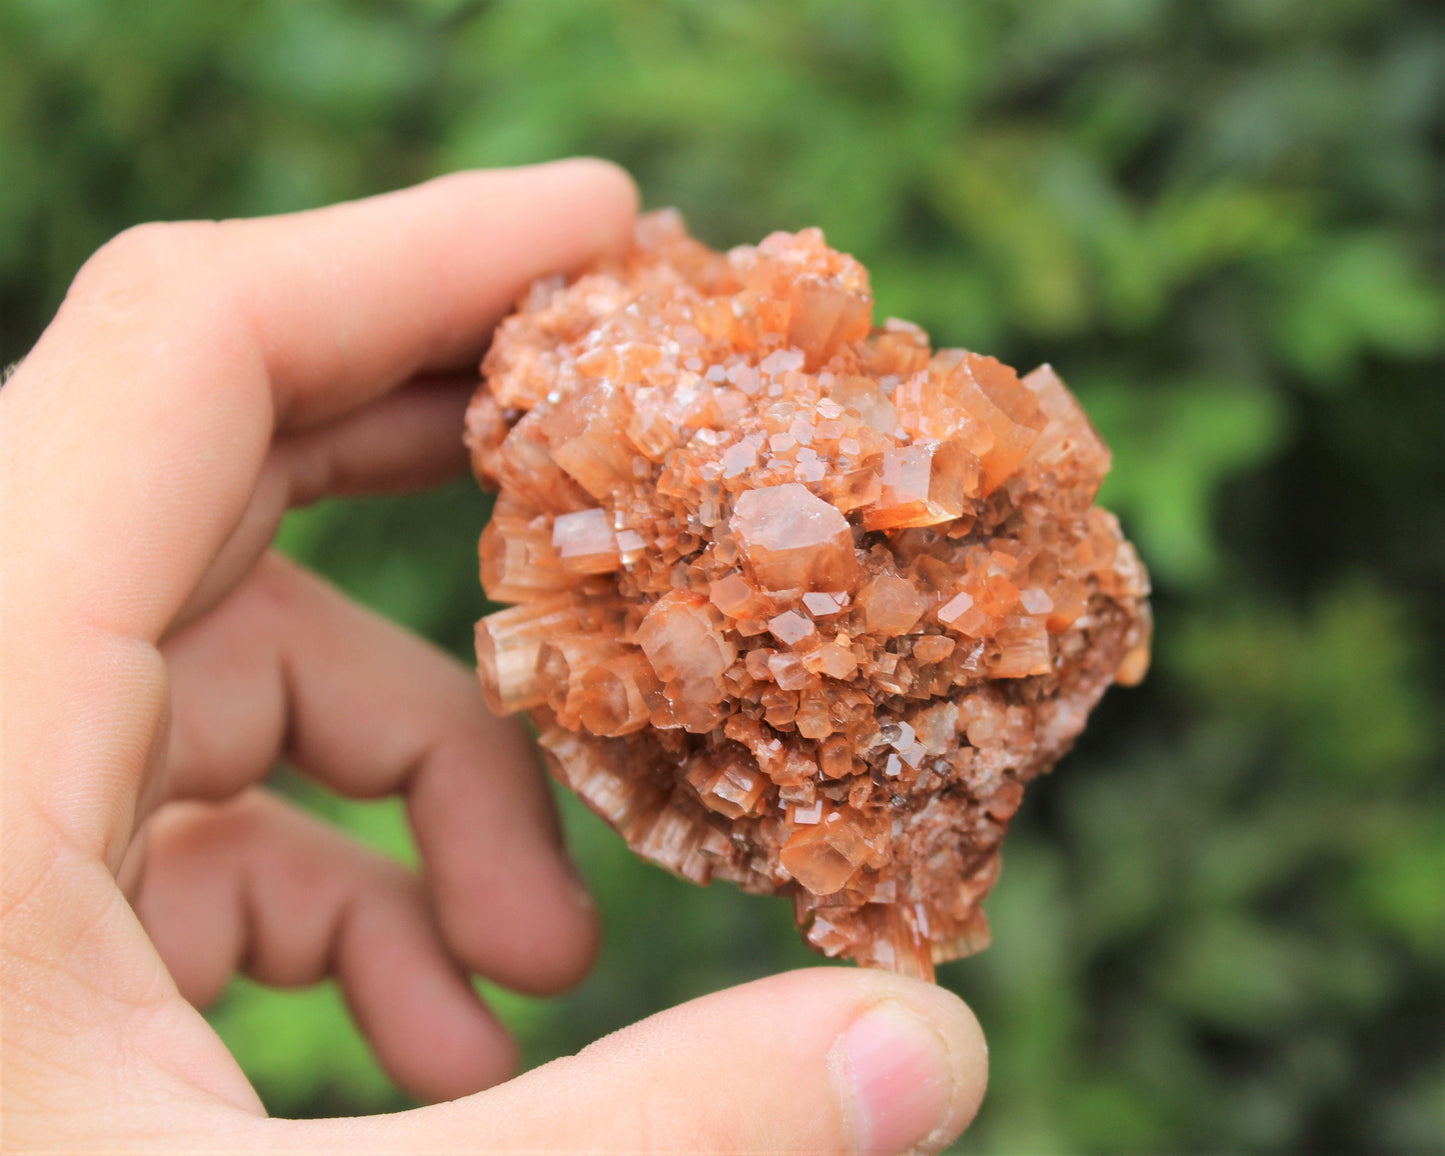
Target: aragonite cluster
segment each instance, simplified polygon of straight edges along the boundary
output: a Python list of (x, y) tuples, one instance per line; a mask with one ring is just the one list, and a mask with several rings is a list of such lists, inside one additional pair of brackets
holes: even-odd
[(1149, 649), (1148, 577), (1113, 516), (1092, 504), (1110, 455), (1061, 379), (1046, 365), (1021, 378), (998, 360), (960, 349), (934, 350), (919, 327), (892, 319), (875, 328), (866, 271), (812, 228), (718, 254), (689, 237), (675, 212), (643, 217), (629, 253), (572, 279), (538, 280), (496, 334), (466, 426), (476, 474), (500, 492), (479, 548), (486, 595), (512, 605), (481, 620), (476, 631), (481, 682), (494, 709), (531, 712), (551, 769), (641, 855), (696, 883), (723, 877), (750, 891), (789, 894), (808, 942), (823, 953), (918, 976), (989, 941), (981, 903), (998, 876), (1000, 843), (1028, 780), (1049, 769), (1074, 740), (1106, 686), (1142, 678)]

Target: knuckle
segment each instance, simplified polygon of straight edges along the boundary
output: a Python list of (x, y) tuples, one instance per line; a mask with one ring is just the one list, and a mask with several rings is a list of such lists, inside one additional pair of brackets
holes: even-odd
[(318, 581), (308, 569), (275, 550), (268, 550), (257, 559), (246, 584), (246, 595), (256, 622), (284, 627), (305, 615), (308, 605), (313, 604)]
[(203, 291), (208, 282), (202, 275), (220, 226), (212, 222), (189, 221), (185, 222), (151, 222), (130, 227), (101, 246), (78, 271), (67, 294), (67, 303), (108, 312), (132, 313), (158, 301), (197, 301), (196, 292)]

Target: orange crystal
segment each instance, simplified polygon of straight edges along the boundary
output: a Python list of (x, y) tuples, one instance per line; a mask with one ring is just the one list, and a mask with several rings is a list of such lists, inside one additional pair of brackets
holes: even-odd
[(1000, 843), (1028, 780), (1050, 769), (1075, 739), (1105, 688), (1144, 676), (1150, 633), (1147, 575), (1112, 515), (1092, 505), (1110, 455), (1067, 388), (1047, 365), (1020, 379), (1006, 364), (965, 350), (933, 350), (920, 328), (892, 319), (875, 329), (866, 271), (812, 228), (718, 254), (689, 237), (675, 212), (642, 217), (630, 253), (576, 277), (538, 280), (496, 335), (466, 427), (476, 475), (501, 492), (481, 542), (482, 583), (490, 598), (517, 604), (478, 623), (479, 674), (491, 705), (502, 711), (530, 710), (552, 771), (647, 858), (695, 882), (725, 877), (749, 891), (790, 894), (808, 942), (822, 952), (918, 976), (989, 941), (981, 904), (998, 876)]

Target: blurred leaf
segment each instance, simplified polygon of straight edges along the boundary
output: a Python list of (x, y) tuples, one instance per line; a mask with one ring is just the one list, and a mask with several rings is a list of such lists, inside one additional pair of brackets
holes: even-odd
[(1274, 394), (1223, 379), (1201, 378), (1150, 390), (1104, 385), (1079, 387), (1097, 426), (1114, 448), (1116, 465), (1099, 499), (1118, 510), (1130, 532), (1138, 535), (1144, 556), (1158, 576), (1183, 586), (1197, 586), (1216, 577), (1220, 566), (1211, 502), (1222, 481), (1247, 467), (1257, 465), (1278, 448), (1284, 433), (1284, 407)]
[(1408, 780), (1423, 772), (1431, 741), (1428, 707), (1415, 688), (1416, 645), (1411, 626), (1399, 607), (1370, 587), (1353, 582), (1327, 594), (1307, 619), (1284, 610), (1238, 604), (1223, 616), (1198, 616), (1181, 638), (1176, 655), (1218, 708), (1256, 717), (1256, 727), (1287, 727), (1295, 744), (1291, 760), (1314, 776), (1344, 779), (1367, 791)]
[(1391, 930), (1419, 952), (1445, 962), (1445, 850), (1445, 825), (1437, 814), (1411, 816), (1376, 855), (1362, 863), (1355, 882), (1355, 899), (1363, 916)]
[(270, 1113), (285, 1115), (308, 1114), (342, 1114), (360, 1099), (379, 1111), (410, 1106), (380, 1070), (353, 1023), (333, 981), (300, 991), (277, 992), (237, 977), (208, 1017), (231, 1051), (244, 1058), (246, 1071)]
[(1278, 296), (1280, 308), (1275, 332), (1282, 352), (1293, 368), (1313, 383), (1340, 388), (1359, 361), (1369, 352), (1417, 358), (1440, 352), (1445, 338), (1445, 300), (1438, 283), (1428, 283), (1397, 237), (1383, 234), (1361, 234), (1337, 240), (1331, 247), (1285, 265), (1281, 272), (1291, 283), (1291, 291)]

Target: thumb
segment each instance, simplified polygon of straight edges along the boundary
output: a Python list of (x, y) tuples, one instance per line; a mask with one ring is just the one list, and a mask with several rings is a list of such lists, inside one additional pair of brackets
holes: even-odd
[(480, 1095), (388, 1117), (296, 1123), (289, 1139), (311, 1150), (627, 1152), (726, 1152), (893, 1153), (940, 1150), (972, 1120), (984, 1092), (987, 1051), (976, 1018), (957, 997), (938, 987), (885, 973), (837, 969), (815, 969), (776, 976), (695, 1000), (604, 1038), (573, 1057), (563, 1058)]

